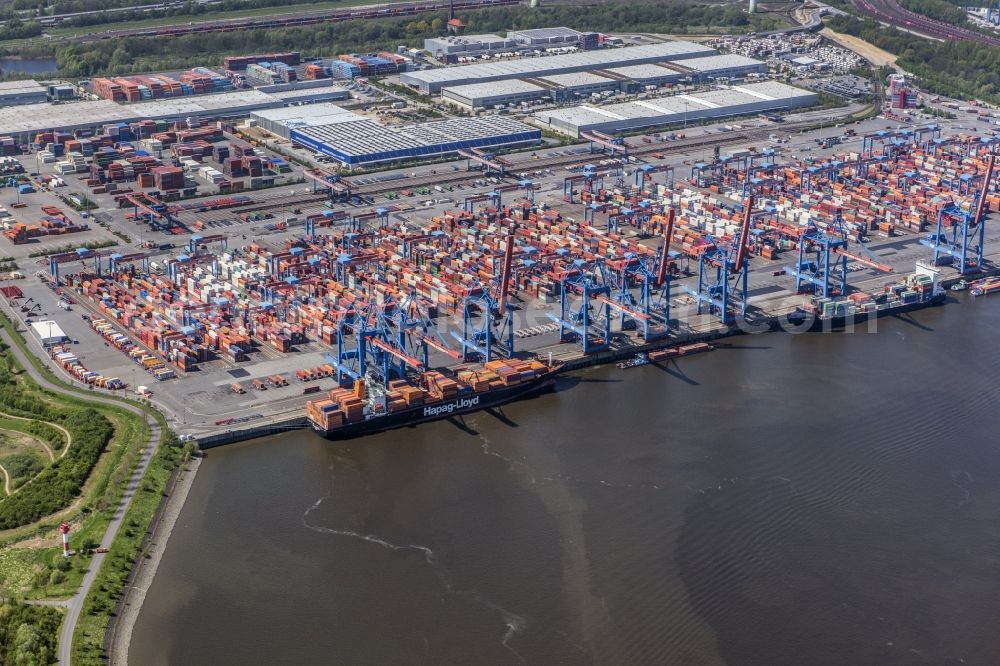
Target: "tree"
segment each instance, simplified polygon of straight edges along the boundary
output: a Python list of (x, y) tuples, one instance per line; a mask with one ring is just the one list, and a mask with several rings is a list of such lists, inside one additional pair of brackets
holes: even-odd
[(10, 663), (14, 666), (45, 666), (50, 663), (51, 654), (48, 647), (42, 639), (38, 629), (34, 625), (23, 623), (16, 629)]

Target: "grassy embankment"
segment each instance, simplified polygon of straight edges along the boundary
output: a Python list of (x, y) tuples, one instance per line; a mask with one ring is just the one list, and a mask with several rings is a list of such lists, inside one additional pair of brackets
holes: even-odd
[[(30, 381), (10, 354), (0, 349), (0, 364), (17, 374), (16, 386), (24, 398), (69, 408), (91, 409), (114, 426), (114, 433), (83, 486), (78, 498), (67, 508), (30, 524), (0, 532), (0, 583), (7, 596), (31, 599), (68, 597), (75, 593), (124, 490), (150, 434), (146, 420), (127, 410), (86, 400), (90, 392), (67, 383), (30, 352), (20, 334), (6, 317), (0, 317), (0, 322), (38, 371), (63, 387), (70, 395), (56, 394)], [(115, 600), (122, 590), (122, 582), (138, 556), (138, 550), (154, 513), (162, 498), (172, 471), (191, 450), (168, 438), (171, 446), (160, 446), (126, 514), (123, 525), (89, 595), (74, 638), (74, 663), (98, 663), (102, 639)], [(69, 560), (62, 558), (57, 526), (67, 519), (73, 526), (73, 544), (77, 554)], [(166, 432), (166, 422), (160, 414), (147, 406), (118, 398), (122, 403), (129, 402), (152, 415)]]

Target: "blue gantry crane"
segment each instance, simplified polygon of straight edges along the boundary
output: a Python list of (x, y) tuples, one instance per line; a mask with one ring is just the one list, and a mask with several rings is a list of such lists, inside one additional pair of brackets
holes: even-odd
[(727, 243), (715, 243), (699, 255), (697, 290), (686, 289), (695, 300), (698, 315), (702, 313), (703, 307), (707, 307), (710, 313), (719, 314), (722, 324), (732, 324), (736, 318), (744, 318), (746, 314), (748, 297), (749, 234), (755, 197), (752, 193), (745, 199), (741, 225), (736, 237)]
[(463, 300), (463, 326), (461, 334), (455, 331), (450, 332), (460, 345), (462, 358), (469, 361), (477, 359), (488, 362), (500, 356), (511, 358), (514, 352), (514, 337), (515, 329), (512, 306), (505, 302), (502, 307), (497, 295), (498, 283), (494, 280), (485, 285), (478, 284), (469, 290)]
[(394, 328), (397, 348), (420, 360), (424, 369), (429, 368), (429, 350), (433, 349), (455, 360), (462, 360), (462, 355), (447, 345), (416, 293), (411, 293), (402, 303), (392, 309), (390, 320)]
[[(833, 229), (821, 229), (811, 218), (798, 239), (798, 259), (795, 267), (786, 267), (785, 272), (795, 277), (796, 293), (802, 293), (804, 284), (816, 294), (826, 297), (832, 296), (836, 286), (836, 293), (847, 294), (847, 256), (837, 250), (846, 250), (847, 244), (846, 229), (842, 234)], [(835, 284), (831, 286), (831, 279)]]
[(113, 272), (121, 265), (127, 263), (133, 263), (138, 260), (144, 272), (148, 271), (148, 254), (143, 252), (123, 254), (113, 250), (96, 250), (85, 248), (79, 248), (69, 252), (53, 254), (48, 256), (50, 275), (58, 285), (60, 278), (60, 266), (65, 263), (93, 261), (93, 268), (96, 275), (102, 275), (103, 261), (107, 257), (109, 271)]
[(433, 349), (459, 360), (461, 355), (446, 345), (416, 295), (410, 295), (401, 304), (390, 300), (380, 305), (372, 303), (346, 312), (337, 326), (336, 353), (328, 353), (326, 359), (337, 369), (337, 382), (343, 382), (345, 376), (355, 380), (364, 380), (369, 386), (378, 385), (385, 387), (391, 379), (406, 378), (409, 371), (422, 372), (430, 369), (429, 349)]
[(508, 228), (500, 274), (485, 285), (480, 283), (470, 289), (463, 299), (463, 333), (452, 331), (452, 336), (460, 343), (462, 359), (471, 360), (478, 356), (484, 363), (494, 359), (497, 352), (510, 359), (514, 354), (515, 325), (512, 306), (509, 300), (509, 290), (512, 277), (515, 234), (515, 227)]
[[(618, 311), (622, 330), (640, 327), (643, 340), (650, 341), (668, 336), (670, 331), (670, 276), (668, 270), (670, 259), (670, 242), (674, 227), (675, 211), (670, 208), (664, 221), (664, 234), (660, 249), (653, 261), (630, 253), (616, 263), (617, 270), (614, 276), (616, 302), (608, 305)], [(633, 292), (638, 289), (638, 296)]]
[(506, 170), (510, 165), (508, 161), (492, 153), (479, 148), (471, 148), (469, 149), (461, 149), (456, 152), (461, 156), (467, 159), (467, 170), (472, 170), (472, 163), (475, 162), (483, 167), (487, 176), (495, 172), (502, 178), (505, 176)]
[(985, 176), (971, 210), (953, 204), (943, 207), (939, 212), (935, 231), (920, 242), (932, 249), (934, 265), (950, 263), (964, 276), (982, 269), (985, 239), (985, 218), (988, 196), (991, 191), (996, 155), (990, 154)]
[(590, 152), (594, 152), (594, 148), (595, 144), (599, 146), (601, 151), (608, 150), (613, 158), (620, 151), (626, 160), (631, 146), (624, 138), (611, 136), (595, 130), (590, 131), (581, 131), (579, 135), (581, 139), (588, 140)]
[(633, 172), (633, 185), (639, 190), (640, 194), (646, 193), (646, 184), (654, 185), (654, 175), (660, 173), (664, 174), (663, 185), (669, 189), (674, 188), (674, 167), (671, 165), (662, 165), (642, 164)]
[(591, 164), (583, 165), (582, 173), (566, 177), (564, 180), (564, 190), (563, 192), (564, 200), (570, 203), (574, 203), (574, 184), (582, 182), (586, 192), (593, 192), (600, 189), (603, 185), (603, 177), (598, 175), (596, 166)]
[[(608, 349), (610, 345), (611, 325), (612, 317), (609, 298), (611, 287), (603, 262), (598, 261), (588, 268), (586, 261), (579, 259), (574, 261), (571, 268), (564, 271), (559, 277), (560, 289), (560, 307), (558, 316), (549, 313), (549, 317), (558, 324), (560, 342), (569, 342), (574, 336), (579, 339), (584, 355)], [(569, 300), (571, 293), (581, 295), (580, 305), (574, 308)], [(600, 329), (594, 335), (595, 323)]]

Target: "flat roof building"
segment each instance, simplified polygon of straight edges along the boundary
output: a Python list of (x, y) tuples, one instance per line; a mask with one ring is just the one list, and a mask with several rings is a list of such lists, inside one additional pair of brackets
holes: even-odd
[(512, 39), (506, 38), (491, 34), (483, 34), (479, 35), (467, 35), (429, 38), (424, 40), (424, 49), (436, 57), (448, 54), (462, 54), (498, 51), (518, 48), (518, 44)]
[(576, 72), (563, 74), (548, 75), (535, 79), (552, 87), (554, 98), (560, 100), (565, 99), (573, 95), (584, 96), (607, 91), (618, 91), (620, 87), (620, 81), (588, 72)]
[(213, 118), (230, 117), (248, 113), (253, 110), (283, 106), (281, 99), (253, 90), (243, 91), (149, 101), (123, 105), (107, 100), (69, 102), (58, 104), (45, 103), (34, 106), (29, 114), (15, 107), (0, 107), (0, 136), (11, 136), (30, 141), (37, 132), (46, 130), (71, 131), (78, 129), (97, 128), (109, 123), (120, 122), (131, 122), (144, 119), (181, 119), (189, 117)]
[(689, 75), (665, 65), (655, 64), (642, 64), (629, 66), (610, 68), (602, 71), (617, 75), (644, 85), (663, 85), (669, 83), (677, 83)]
[(767, 63), (737, 54), (721, 54), (707, 57), (695, 58), (669, 66), (682, 71), (689, 70), (694, 80), (704, 80), (709, 77), (714, 78), (728, 77), (733, 78), (743, 77), (751, 73), (765, 74), (768, 70)]
[(546, 46), (580, 42), (584, 36), (593, 33), (584, 33), (565, 27), (554, 27), (513, 31), (508, 31), (507, 36), (518, 43), (531, 46)]
[(40, 321), (32, 322), (31, 327), (32, 334), (37, 338), (44, 347), (60, 344), (69, 340), (68, 336), (64, 332), (56, 322), (51, 320)]
[(342, 88), (331, 86), (275, 92), (270, 94), (287, 104), (311, 104), (319, 102), (344, 101), (350, 99), (350, 92)]
[(472, 84), (444, 88), (441, 95), (445, 101), (456, 103), (473, 109), (494, 107), (500, 105), (519, 104), (523, 101), (535, 101), (547, 98), (551, 93), (547, 87), (522, 80), (514, 80)]
[(492, 117), (486, 118), (451, 119), (403, 127), (384, 126), (371, 120), (359, 120), (292, 130), (291, 138), (313, 150), (332, 156), (347, 166), (354, 166), (397, 161), (405, 161), (440, 156), (463, 149), (535, 144), (541, 140), (541, 130), (507, 118)]
[(286, 139), (290, 138), (291, 130), (315, 126), (360, 120), (365, 118), (331, 103), (317, 103), (303, 106), (293, 106), (275, 109), (269, 109), (257, 111), (250, 114), (250, 119), (256, 122), (257, 126), (271, 133)]
[(775, 82), (764, 82), (716, 89), (704, 92), (676, 95), (654, 99), (598, 106), (586, 104), (574, 107), (542, 111), (534, 114), (536, 120), (555, 130), (577, 137), (581, 131), (597, 130), (608, 133), (707, 119), (720, 119), (725, 117), (811, 106), (817, 103), (816, 93)]
[(565, 73), (589, 71), (611, 67), (638, 64), (682, 60), (716, 54), (713, 49), (689, 42), (673, 41), (646, 45), (613, 49), (606, 49), (543, 57), (485, 63), (408, 72), (399, 75), (401, 82), (417, 89), (426, 94), (439, 94), (442, 88), (482, 82), (522, 78), (532, 78)]
[(18, 81), (0, 82), (0, 106), (10, 106), (43, 103), (47, 101), (47, 89), (35, 80), (20, 80)]

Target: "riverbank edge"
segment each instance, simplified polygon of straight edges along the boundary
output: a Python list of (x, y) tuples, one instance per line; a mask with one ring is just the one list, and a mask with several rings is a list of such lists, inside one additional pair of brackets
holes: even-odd
[[(788, 323), (787, 316), (772, 316), (763, 317), (753, 325), (751, 330), (746, 330), (738, 323), (723, 324), (718, 323), (708, 330), (695, 333), (687, 333), (675, 338), (663, 338), (585, 355), (575, 352), (557, 359), (562, 363), (557, 374), (568, 373), (590, 367), (612, 364), (633, 358), (638, 354), (669, 348), (677, 348), (702, 343), (718, 345), (724, 339), (759, 333), (779, 333), (784, 331), (782, 323)], [(203, 450), (265, 437), (310, 427), (308, 419), (299, 412), (294, 415), (281, 417), (263, 424), (205, 434), (198, 437), (199, 448)], [(941, 280), (942, 287), (946, 288), (960, 279)], [(945, 303), (924, 305), (919, 308), (947, 306), (947, 300)], [(893, 315), (890, 313), (877, 313), (875, 319)], [(537, 360), (545, 360), (544, 355), (536, 355)], [(990, 271), (989, 275), (1000, 273), (998, 269)]]
[(174, 471), (164, 497), (157, 509), (152, 526), (142, 544), (137, 564), (133, 567), (105, 633), (104, 648), (110, 664), (123, 666), (127, 665), (132, 633), (147, 592), (152, 583), (174, 527), (193, 485), (204, 454), (193, 457)]

